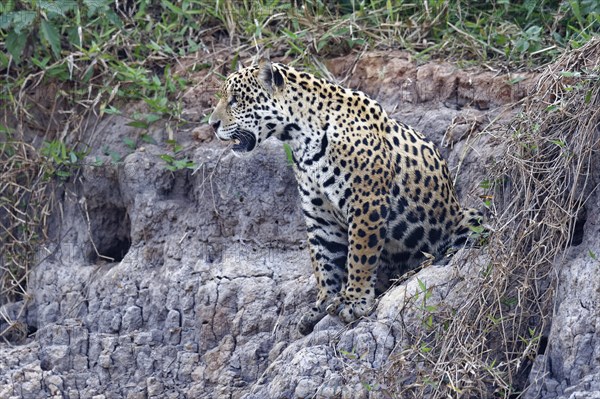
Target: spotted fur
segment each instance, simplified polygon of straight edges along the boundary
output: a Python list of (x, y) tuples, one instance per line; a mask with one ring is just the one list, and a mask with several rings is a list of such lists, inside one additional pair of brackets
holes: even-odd
[(299, 330), (306, 335), (327, 312), (338, 316), (343, 322), (351, 322), (369, 313), (375, 302), (376, 291), (387, 287), (390, 279), (418, 266), (424, 259), (424, 253), (442, 256), (449, 248), (463, 244), (470, 234), (470, 227), (481, 225), (481, 213), (472, 209), (462, 209), (457, 199), (446, 163), (434, 143), (410, 127), (391, 119), (379, 104), (360, 91), (350, 90), (285, 65), (262, 61), (260, 65), (242, 69), (229, 76), (220, 92), (220, 99), (210, 119), (218, 138), (235, 142), (233, 149), (237, 153), (250, 152), (269, 137), (275, 137), (291, 146), (294, 159), (294, 168), (306, 221), (312, 264), (318, 287), (318, 297), (315, 306), (300, 319)]

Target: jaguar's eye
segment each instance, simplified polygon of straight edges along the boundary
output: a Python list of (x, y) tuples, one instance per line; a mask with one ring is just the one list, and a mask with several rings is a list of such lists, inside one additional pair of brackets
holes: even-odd
[(228, 105), (231, 107), (233, 106), (237, 103), (237, 99), (235, 95), (232, 95), (230, 98)]

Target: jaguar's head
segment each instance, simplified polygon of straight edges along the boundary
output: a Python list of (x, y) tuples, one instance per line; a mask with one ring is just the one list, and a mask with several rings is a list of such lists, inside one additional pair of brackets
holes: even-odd
[(238, 154), (251, 152), (269, 137), (275, 134), (281, 124), (282, 116), (282, 110), (277, 101), (277, 94), (281, 92), (285, 85), (285, 79), (279, 68), (272, 65), (269, 61), (263, 60), (259, 65), (240, 69), (228, 77), (219, 92), (220, 99), (209, 120), (219, 139), (233, 142), (233, 151)]

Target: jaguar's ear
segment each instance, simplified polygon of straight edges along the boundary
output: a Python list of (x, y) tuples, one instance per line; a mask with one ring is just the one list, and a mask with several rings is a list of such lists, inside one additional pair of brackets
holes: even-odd
[(272, 93), (283, 88), (285, 83), (283, 76), (277, 69), (273, 67), (272, 63), (268, 59), (262, 58), (259, 63), (259, 75), (258, 77), (260, 82), (268, 91)]
[(237, 65), (237, 70), (238, 72), (245, 68), (245, 66), (241, 60), (238, 60)]

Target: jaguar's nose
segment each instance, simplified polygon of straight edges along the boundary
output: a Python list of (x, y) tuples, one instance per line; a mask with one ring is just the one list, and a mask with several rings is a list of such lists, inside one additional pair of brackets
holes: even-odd
[(220, 121), (217, 121), (211, 124), (213, 129), (214, 129), (215, 133), (217, 131), (220, 125)]

